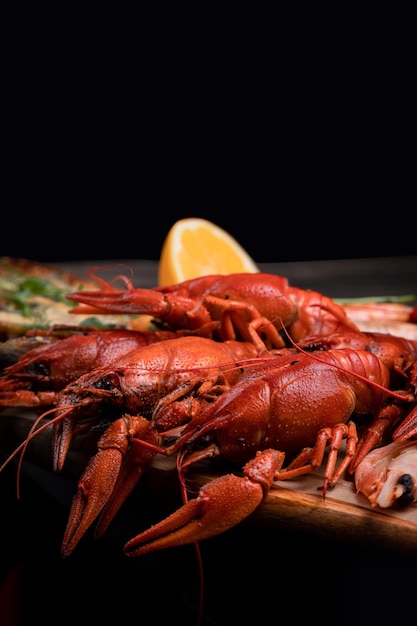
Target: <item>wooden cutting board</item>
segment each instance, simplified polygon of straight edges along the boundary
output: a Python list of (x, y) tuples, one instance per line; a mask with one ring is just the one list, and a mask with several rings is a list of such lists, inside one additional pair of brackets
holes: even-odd
[[(298, 478), (280, 482), (278, 487), (273, 487), (263, 502), (244, 524), (261, 528), (284, 528), (316, 535), (325, 538), (350, 541), (372, 545), (388, 546), (401, 552), (417, 554), (417, 503), (405, 509), (392, 507), (384, 509), (372, 507), (366, 497), (356, 492), (353, 482), (349, 476), (342, 479), (335, 488), (327, 492), (325, 500), (320, 490), (324, 465), (318, 471)], [(147, 480), (148, 488), (152, 491), (151, 499), (159, 507), (162, 500), (167, 507), (180, 505), (177, 477), (173, 461), (160, 457)], [(22, 442), (37, 416), (29, 411), (9, 410), (3, 412), (0, 422), (0, 434), (1, 448), (4, 458)], [(95, 441), (87, 436), (80, 436), (75, 439), (68, 455), (62, 477), (62, 488), (68, 489), (67, 477), (71, 476), (75, 480), (69, 485), (74, 495), (77, 481), (96, 449)], [(25, 458), (31, 463), (50, 471), (51, 463), (51, 433), (49, 429), (33, 439), (27, 449)], [(200, 463), (188, 471), (187, 478), (199, 487), (221, 475), (219, 467), (215, 469), (208, 463)], [(58, 498), (60, 476), (54, 475)]]
[[(356, 492), (353, 482), (348, 479), (342, 479), (334, 489), (327, 492), (325, 500), (319, 490), (322, 485), (322, 472), (318, 471), (295, 480), (282, 481), (281, 486), (272, 488), (262, 504), (251, 516), (250, 523), (262, 527), (283, 527), (313, 533), (323, 537), (348, 540), (364, 543), (391, 547), (409, 554), (413, 552), (417, 556), (417, 504), (402, 510), (393, 507), (385, 509), (373, 508), (363, 495)], [(201, 471), (193, 476), (199, 485), (213, 478), (212, 472)]]

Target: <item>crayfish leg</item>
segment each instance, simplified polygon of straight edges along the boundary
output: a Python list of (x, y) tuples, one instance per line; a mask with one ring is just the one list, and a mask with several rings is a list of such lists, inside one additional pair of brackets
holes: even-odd
[[(365, 457), (368, 453), (382, 442), (385, 434), (391, 427), (402, 419), (406, 413), (406, 405), (401, 405), (396, 402), (389, 402), (382, 407), (377, 417), (362, 434), (358, 442), (355, 453), (349, 465), (348, 470), (350, 474), (354, 473), (359, 464)], [(401, 428), (403, 423), (398, 427), (396, 433)], [(395, 432), (393, 437), (395, 440)]]
[[(328, 488), (333, 488), (337, 483), (347, 468), (355, 452), (358, 439), (356, 425), (353, 421), (349, 421), (348, 424), (341, 423), (337, 424), (331, 428), (322, 428), (319, 432), (317, 437), (315, 446), (304, 448), (287, 467), (277, 472), (275, 478), (274, 483), (284, 480), (292, 479), (312, 472), (322, 466), (327, 447), (329, 447), (329, 452), (323, 476), (323, 485), (319, 488), (322, 490), (324, 499)], [(342, 444), (343, 439), (347, 440), (345, 455), (342, 461), (336, 469), (336, 465)]]
[(414, 408), (401, 423), (396, 429), (393, 434), (393, 440), (399, 442), (404, 442), (411, 439), (417, 435), (417, 407)]

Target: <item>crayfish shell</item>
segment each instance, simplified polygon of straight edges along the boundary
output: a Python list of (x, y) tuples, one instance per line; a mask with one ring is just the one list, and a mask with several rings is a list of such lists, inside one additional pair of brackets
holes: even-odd
[(396, 504), (403, 508), (417, 501), (417, 441), (407, 441), (405, 442), (394, 442), (373, 450), (368, 454), (358, 466), (355, 472), (355, 486), (357, 490), (365, 495), (373, 507), (387, 508)]

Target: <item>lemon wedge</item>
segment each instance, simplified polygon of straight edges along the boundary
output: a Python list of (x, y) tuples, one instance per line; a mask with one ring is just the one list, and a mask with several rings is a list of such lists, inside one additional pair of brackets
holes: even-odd
[(226, 231), (215, 224), (203, 218), (184, 218), (176, 222), (169, 231), (163, 243), (158, 268), (158, 285), (165, 286), (178, 283), (190, 279), (212, 274), (218, 274), (225, 275), (233, 273), (247, 272), (256, 273), (259, 269), (254, 261), (242, 246)]

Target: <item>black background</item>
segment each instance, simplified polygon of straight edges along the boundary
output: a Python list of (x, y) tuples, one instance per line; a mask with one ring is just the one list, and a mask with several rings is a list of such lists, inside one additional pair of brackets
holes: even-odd
[(77, 100), (77, 92), (49, 101), (50, 91), (41, 84), (30, 101), (12, 91), (5, 131), (0, 254), (48, 262), (96, 259), (158, 259), (165, 235), (173, 224), (182, 217), (205, 217), (229, 231), (257, 262), (281, 262), (410, 255), (417, 253), (416, 236), (417, 220), (414, 165), (410, 150), (406, 92), (395, 109), (368, 91), (368, 99), (340, 101), (324, 106), (325, 94), (309, 106), (301, 100), (283, 99), (279, 114), (266, 97), (255, 105), (236, 103), (237, 94), (220, 104), (209, 100), (184, 109), (179, 101), (154, 103), (152, 98), (143, 98), (141, 112), (135, 110), (138, 101), (122, 91), (120, 102), (106, 101), (107, 92), (103, 84)]
[(187, 32), (184, 41), (163, 30), (151, 43), (112, 34), (85, 26), (76, 42), (59, 31), (37, 36), (23, 28), (13, 41), (3, 74), (1, 243), (0, 254), (50, 262), (89, 259), (158, 259), (163, 240), (171, 225), (182, 217), (200, 216), (213, 221), (237, 238), (257, 262), (270, 262), (405, 255), (416, 254), (415, 136), (415, 97), (408, 67), (409, 41), (405, 33), (398, 42), (377, 29), (359, 28), (354, 41), (337, 30), (305, 42), (304, 36), (286, 41), (279, 36), (254, 38), (244, 31), (219, 26), (217, 43), (202, 33)]
[(296, 165), (288, 180), (277, 171), (263, 177), (258, 169), (253, 173), (249, 164), (243, 172), (231, 171), (228, 176), (197, 172), (191, 169), (185, 174), (175, 168), (155, 166), (152, 172), (141, 171), (141, 164), (137, 163), (137, 170), (124, 177), (118, 163), (111, 162), (102, 170), (92, 168), (88, 174), (68, 171), (68, 161), (59, 172), (47, 159), (44, 171), (25, 167), (8, 196), (3, 199), (4, 215), (0, 252), (2, 256), (21, 257), (44, 262), (52, 262), (97, 259), (147, 259), (158, 260), (164, 239), (172, 225), (179, 219), (186, 217), (203, 217), (217, 224), (233, 235), (257, 262), (281, 262), (412, 255), (417, 254), (415, 193), (412, 180), (390, 175), (388, 165), (383, 172), (370, 172), (366, 177), (335, 171), (328, 166), (325, 173)]
[[(230, 217), (211, 210), (168, 211), (164, 208), (168, 202), (164, 200), (161, 207), (152, 207), (137, 197), (128, 211), (118, 209), (117, 199), (113, 206), (88, 208), (93, 214), (86, 217), (82, 210), (57, 211), (58, 214), (34, 211), (31, 216), (21, 220), (9, 230), (1, 245), (1, 256), (19, 257), (44, 262), (54, 262), (96, 259), (100, 260), (143, 259), (158, 260), (164, 239), (172, 225), (182, 217), (205, 217), (225, 229), (236, 238), (256, 262), (273, 262), (304, 261), (415, 255), (417, 251), (415, 236), (411, 234), (412, 218), (394, 226), (387, 224), (387, 216), (381, 213), (367, 217), (365, 223), (361, 223), (359, 213), (351, 212), (349, 225), (345, 225), (342, 213), (325, 206), (320, 210), (314, 210), (315, 224), (311, 224), (305, 215), (303, 205), (291, 211), (292, 215), (280, 217), (274, 208), (262, 208), (264, 215), (258, 218), (261, 209), (229, 209)], [(306, 225), (300, 228), (304, 221)]]

